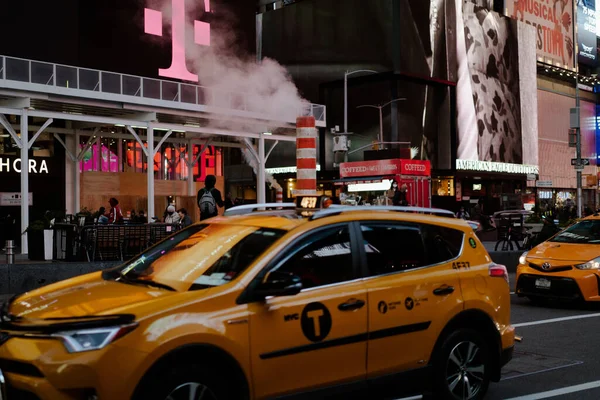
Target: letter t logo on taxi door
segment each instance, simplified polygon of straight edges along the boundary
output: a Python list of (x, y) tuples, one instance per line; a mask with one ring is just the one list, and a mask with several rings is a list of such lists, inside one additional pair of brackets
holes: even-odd
[[(172, 0), (172, 59), (171, 66), (167, 69), (159, 69), (159, 76), (195, 82), (199, 80), (197, 75), (190, 72), (187, 68), (186, 62), (185, 35), (185, 0)], [(144, 22), (145, 28), (145, 33), (158, 36), (163, 36), (162, 12), (153, 9), (145, 8)], [(194, 35), (195, 43), (201, 45), (210, 46), (210, 24), (205, 22), (194, 20)], [(204, 0), (205, 12), (210, 12), (210, 0)]]

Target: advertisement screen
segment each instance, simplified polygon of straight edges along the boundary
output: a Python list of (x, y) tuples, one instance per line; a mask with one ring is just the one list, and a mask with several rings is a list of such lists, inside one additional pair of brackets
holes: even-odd
[(597, 65), (597, 38), (596, 34), (597, 30), (596, 21), (597, 18), (595, 4), (595, 0), (577, 0), (577, 17), (578, 31), (577, 35), (578, 49), (578, 60), (579, 62), (593, 67)]
[(536, 32), (536, 42), (537, 56), (547, 63), (572, 70), (575, 68), (574, 45), (573, 41), (574, 31), (573, 0), (505, 0), (507, 16), (530, 25), (534, 27)]
[(457, 47), (458, 67), (457, 98), (458, 117), (457, 121), (458, 131), (457, 168), (512, 173), (524, 173), (523, 169), (517, 169), (497, 163), (537, 166), (537, 93), (536, 89), (535, 30), (531, 26), (506, 17), (470, 2), (465, 2), (458, 17), (459, 31), (465, 31), (464, 43), (460, 39)]

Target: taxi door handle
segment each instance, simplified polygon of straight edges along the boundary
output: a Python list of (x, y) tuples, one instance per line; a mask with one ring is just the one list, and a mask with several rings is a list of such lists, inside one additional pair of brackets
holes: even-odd
[(353, 311), (361, 308), (365, 305), (365, 301), (354, 299), (352, 299), (348, 301), (339, 305), (338, 308), (341, 311)]
[(454, 292), (455, 288), (452, 286), (443, 286), (433, 290), (433, 294), (441, 296), (448, 295)]

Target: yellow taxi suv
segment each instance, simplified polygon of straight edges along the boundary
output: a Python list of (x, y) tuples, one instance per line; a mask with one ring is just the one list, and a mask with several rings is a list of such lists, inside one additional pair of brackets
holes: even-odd
[(466, 221), (398, 208), (377, 209), (342, 207), (298, 213), (284, 209), (211, 218), (180, 231), (117, 268), (81, 276), (20, 295), (3, 305), (0, 327), (0, 359), (2, 399), (15, 400), (223, 399), (314, 398), (351, 398), (424, 393), (436, 399), (483, 399), (491, 381), (499, 381), (502, 366), (511, 359), (515, 332), (510, 323), (510, 296), (506, 267), (494, 264)]
[(538, 302), (550, 299), (566, 301), (600, 301), (600, 216), (597, 214), (586, 218), (562, 231), (550, 239), (522, 255), (519, 260), (516, 277), (516, 294), (521, 297), (527, 297), (534, 302)]

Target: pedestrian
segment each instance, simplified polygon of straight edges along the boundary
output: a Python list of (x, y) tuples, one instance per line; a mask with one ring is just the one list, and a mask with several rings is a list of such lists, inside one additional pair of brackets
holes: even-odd
[(176, 211), (175, 207), (173, 205), (169, 205), (166, 211), (166, 215), (164, 219), (164, 223), (169, 224), (176, 224), (180, 222), (180, 216)]
[(109, 203), (111, 207), (109, 215), (109, 219), (108, 223), (111, 224), (119, 224), (123, 223), (123, 217), (121, 209), (119, 205), (119, 201), (115, 198), (109, 198)]
[(214, 175), (208, 175), (205, 180), (205, 187), (199, 190), (197, 196), (197, 201), (200, 211), (200, 220), (203, 220), (214, 217), (218, 215), (218, 207), (224, 207), (224, 203), (219, 190), (215, 188), (216, 178)]
[(178, 210), (178, 213), (180, 217), (180, 223), (184, 228), (192, 224), (192, 222), (191, 218), (188, 214), (187, 210), (184, 208), (182, 208)]

